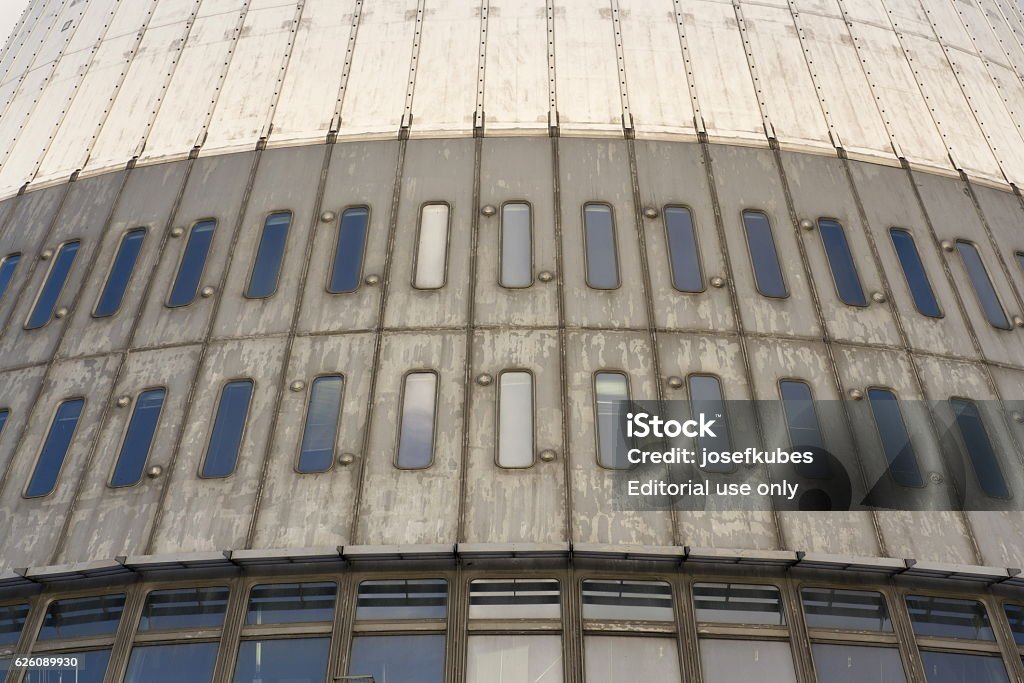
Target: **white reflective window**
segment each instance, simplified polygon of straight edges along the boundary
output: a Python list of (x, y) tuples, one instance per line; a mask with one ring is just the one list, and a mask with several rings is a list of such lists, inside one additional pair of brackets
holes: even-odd
[(677, 644), (674, 638), (659, 637), (613, 636), (601, 636), (587, 635), (585, 639), (585, 678), (588, 683), (619, 683), (623, 681), (646, 681), (661, 683), (677, 683), (681, 680)]
[(468, 640), (467, 683), (562, 683), (561, 638), (557, 635), (473, 635)]
[(497, 461), (499, 466), (507, 468), (525, 468), (534, 465), (534, 434), (533, 379), (531, 373), (523, 371), (508, 371), (501, 373), (499, 381), (498, 428), (498, 442)]
[(436, 392), (437, 388), (437, 375), (432, 372), (413, 372), (405, 376), (397, 459), (397, 467), (405, 469), (422, 469), (430, 466), (433, 455)]
[(773, 683), (795, 683), (796, 679), (789, 643), (785, 642), (705, 639), (700, 642), (700, 650), (705, 683), (735, 683), (739, 681), (769, 681)]
[(598, 452), (598, 461), (603, 467), (624, 469), (630, 467), (626, 454), (629, 449), (629, 442), (621, 415), (621, 402), (629, 401), (629, 386), (627, 377), (623, 373), (611, 372), (599, 372), (594, 375), (595, 397), (595, 410)]
[(445, 285), (449, 232), (449, 207), (445, 204), (425, 204), (421, 210), (413, 286), (419, 289), (439, 289)]
[(533, 282), (532, 264), (533, 258), (531, 206), (523, 202), (506, 203), (502, 208), (501, 233), (501, 252), (500, 285), (509, 288), (528, 288)]

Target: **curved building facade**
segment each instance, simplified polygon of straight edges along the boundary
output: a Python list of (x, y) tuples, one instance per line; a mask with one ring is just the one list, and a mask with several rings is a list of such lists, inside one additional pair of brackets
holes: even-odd
[[(0, 669), (7, 683), (161, 681), (612, 683), (640, 680), (718, 683), (752, 678), (798, 683), (1007, 683), (1024, 677), (1024, 241), (1024, 10), (1009, 0), (32, 0), (0, 57)], [(850, 506), (755, 510), (630, 510), (614, 504), (616, 468), (607, 456), (607, 407), (619, 400), (764, 402), (724, 419), (734, 448), (786, 441), (785, 398), (832, 403), (815, 427), (823, 447), (848, 464)], [(974, 469), (956, 474), (941, 432), (955, 423)], [(890, 475), (906, 511), (869, 504), (872, 480)], [(984, 511), (942, 503), (957, 496), (985, 499)]]

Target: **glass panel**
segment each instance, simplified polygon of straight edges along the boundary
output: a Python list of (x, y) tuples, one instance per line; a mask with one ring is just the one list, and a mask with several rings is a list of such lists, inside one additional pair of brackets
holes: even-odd
[(591, 204), (584, 205), (584, 239), (587, 271), (586, 280), (588, 286), (595, 289), (615, 289), (619, 287), (619, 277), (617, 261), (616, 243), (613, 214), (610, 206), (603, 204)]
[(113, 634), (116, 630), (123, 610), (125, 599), (124, 594), (108, 595), (66, 599), (52, 602), (48, 607), (37, 640), (41, 641)]
[(446, 580), (430, 579), (416, 580), (388, 580), (364, 581), (359, 586), (356, 620), (380, 620), (445, 619), (447, 611), (447, 584)]
[(905, 676), (898, 650), (894, 648), (844, 645), (846, 644), (817, 644), (812, 644), (813, 657), (819, 683), (905, 683)]
[(1010, 493), (1000, 468), (998, 460), (987, 433), (984, 422), (977, 406), (973, 401), (962, 399), (949, 399), (956, 423), (979, 483), (987, 496), (998, 498), (1010, 498)]
[(692, 214), (687, 207), (665, 207), (664, 218), (666, 228), (673, 287), (682, 292), (700, 292), (705, 290)]
[(557, 580), (549, 579), (507, 579), (501, 580), (482, 579), (471, 581), (469, 619), (560, 619), (560, 588)]
[(467, 683), (562, 683), (561, 647), (561, 637), (556, 635), (471, 635), (468, 644)]
[(420, 289), (438, 289), (444, 287), (446, 276), (447, 255), (449, 236), (449, 207), (444, 204), (429, 204), (422, 206), (413, 286)]
[(189, 304), (194, 300), (204, 270), (207, 257), (213, 239), (216, 222), (212, 220), (196, 223), (191, 230), (167, 304), (171, 307), (182, 306)]
[(64, 243), (57, 251), (51, 267), (28, 320), (25, 329), (35, 329), (40, 328), (47, 324), (51, 318), (72, 267), (80, 245), (78, 241)]
[(2, 298), (6, 292), (15, 273), (21, 258), (20, 254), (15, 253), (6, 256), (0, 264), (0, 298)]
[(584, 619), (609, 620), (675, 621), (671, 587), (667, 583), (659, 582), (613, 580), (584, 580), (582, 594), (583, 604), (583, 615)]
[(2, 435), (3, 430), (5, 426), (9, 416), (9, 409), (0, 409), (0, 435)]
[(234, 471), (243, 435), (254, 384), (251, 380), (240, 380), (227, 383), (222, 390), (215, 422), (204, 462), (202, 477), (226, 477)]
[(25, 493), (27, 497), (45, 496), (53, 491), (76, 429), (84, 404), (84, 399), (72, 399), (63, 402), (59, 405), (43, 446), (32, 477)]
[(825, 450), (811, 390), (805, 382), (796, 380), (782, 380), (779, 384), (780, 394), (785, 415), (791, 448), (796, 451), (809, 451), (823, 457), (815, 457), (811, 463), (803, 462), (795, 465), (797, 472), (802, 476), (812, 479), (830, 479), (833, 474), (829, 459), (824, 456)]
[(675, 638), (655, 637), (589, 636), (585, 637), (585, 676), (587, 683), (621, 683), (625, 681), (647, 681), (653, 683), (677, 683), (681, 682), (677, 645)]
[(264, 224), (261, 238), (246, 294), (249, 298), (265, 298), (270, 296), (276, 291), (280, 270), (284, 255), (291, 218), (291, 212), (280, 212), (269, 215)]
[(58, 657), (77, 658), (77, 667), (34, 669), (27, 670), (22, 683), (103, 683), (110, 655), (110, 650), (93, 650), (82, 652), (61, 652)]
[(629, 388), (628, 379), (624, 374), (611, 372), (597, 372), (595, 376), (595, 399), (598, 452), (599, 463), (604, 467), (627, 469), (630, 465), (627, 458), (630, 442), (625, 430), (618, 403), (629, 400)]
[(533, 258), (531, 206), (525, 203), (507, 203), (502, 208), (501, 237), (501, 263), (500, 286), (512, 288), (529, 287), (533, 282), (532, 262)]
[(841, 629), (891, 632), (893, 629), (884, 596), (877, 592), (815, 588), (805, 588), (800, 591), (808, 628)]
[(1021, 269), (1024, 270), (1024, 252), (1017, 251), (1015, 255), (1017, 262)]
[(1010, 683), (1003, 661), (997, 656), (976, 655), (922, 651), (921, 655), (928, 683)]
[(856, 268), (850, 248), (842, 225), (833, 220), (821, 219), (817, 223), (831, 271), (839, 297), (846, 304), (857, 306), (866, 306), (867, 302)]
[(534, 418), (532, 373), (517, 371), (501, 373), (499, 378), (498, 453), (498, 466), (509, 468), (524, 468), (534, 465)]
[(991, 641), (995, 639), (984, 605), (978, 601), (929, 596), (912, 596), (906, 596), (906, 600), (915, 635), (923, 637), (940, 637)]
[(773, 237), (771, 225), (766, 214), (753, 211), (744, 211), (743, 218), (747, 242), (758, 292), (765, 296), (777, 298), (782, 298), (788, 295)]
[(146, 236), (146, 229), (138, 228), (127, 232), (122, 239), (107, 278), (105, 286), (94, 311), (95, 317), (103, 317), (113, 315), (120, 307)]
[(110, 483), (113, 487), (134, 485), (140, 481), (156, 432), (166, 392), (162, 387), (142, 392), (136, 400), (133, 411)]
[(326, 679), (330, 638), (291, 638), (271, 640), (245, 640), (240, 645), (233, 679), (234, 683), (323, 683)]
[(897, 484), (908, 487), (922, 487), (924, 484), (913, 447), (895, 394), (887, 389), (874, 388), (868, 390), (869, 402), (884, 452), (889, 465), (888, 470)]
[(918, 311), (925, 316), (939, 318), (943, 316), (932, 289), (918, 251), (913, 237), (909, 231), (897, 228), (890, 228), (890, 235), (907, 283)]
[(978, 251), (975, 245), (958, 239), (956, 246), (972, 284), (975, 293), (982, 307), (988, 322), (997, 328), (1009, 330), (1011, 328), (1003, 308)]
[(172, 644), (149, 646), (137, 646), (132, 650), (124, 683), (179, 683), (185, 681), (189, 683), (207, 683), (212, 680), (219, 644), (214, 642)]
[(325, 376), (316, 378), (312, 384), (298, 463), (298, 470), (303, 473), (327, 471), (333, 462), (344, 387), (344, 378), (340, 376)]
[(746, 624), (782, 625), (786, 623), (780, 595), (778, 590), (775, 586), (726, 583), (696, 583), (694, 587), (694, 603), (697, 620), (703, 622)]
[(726, 640), (700, 640), (700, 648), (704, 683), (735, 683), (739, 681), (771, 681), (771, 683), (795, 683), (796, 679), (789, 644), (785, 642)]
[[(401, 636), (355, 636), (353, 640), (349, 676), (373, 676), (375, 683), (444, 683), (445, 636), (441, 635), (405, 635)], [(369, 683), (368, 679), (357, 683)]]
[(253, 586), (250, 593), (246, 624), (274, 624), (320, 622), (328, 622), (333, 620), (337, 585), (332, 582), (269, 584)]
[(397, 466), (406, 469), (421, 469), (429, 467), (432, 461), (435, 423), (435, 405), (437, 389), (437, 374), (430, 372), (416, 372), (406, 375), (404, 383), (403, 401), (397, 459)]
[(1004, 604), (1004, 610), (1012, 632), (1016, 644), (1020, 645), (1024, 645), (1024, 606), (1009, 604)]
[[(707, 375), (690, 375), (688, 379), (688, 387), (693, 419), (699, 419), (699, 415), (703, 414), (716, 421), (715, 437), (699, 437), (694, 440), (698, 450), (704, 449), (711, 452), (730, 452), (731, 448), (727, 422), (725, 404), (720, 381), (718, 377)], [(706, 472), (729, 473), (735, 471), (736, 465), (724, 463), (709, 463), (702, 468)]]
[(13, 645), (17, 643), (22, 629), (25, 623), (29, 610), (29, 606), (26, 602), (17, 604), (0, 606), (0, 646)]
[(223, 624), (229, 593), (228, 587), (201, 587), (154, 591), (149, 593), (141, 616), (138, 631), (141, 632), (182, 629), (205, 629), (218, 628)]
[(339, 226), (333, 266), (328, 287), (328, 293), (343, 293), (355, 291), (359, 286), (368, 227), (369, 209), (365, 207), (348, 208), (343, 212)]

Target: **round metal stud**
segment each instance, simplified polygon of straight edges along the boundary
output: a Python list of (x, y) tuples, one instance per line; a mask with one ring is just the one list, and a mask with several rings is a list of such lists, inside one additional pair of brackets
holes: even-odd
[(69, 311), (66, 307), (61, 307), (56, 310), (55, 315), (56, 318), (61, 319), (67, 316)]
[(863, 400), (864, 396), (863, 392), (859, 389), (851, 389), (848, 393), (849, 397), (854, 400)]
[(933, 484), (937, 485), (943, 483), (944, 479), (943, 475), (937, 472), (931, 472), (928, 476), (929, 481)]
[(1019, 328), (1024, 328), (1024, 318), (1019, 315), (1015, 315), (1012, 319), (1014, 325)]
[(163, 471), (163, 467), (159, 465), (151, 465), (147, 470), (147, 477), (151, 479), (155, 479), (162, 475)]
[(170, 233), (171, 237), (176, 238), (180, 238), (184, 233), (184, 229), (179, 226), (171, 229)]
[(493, 380), (492, 376), (487, 373), (480, 373), (476, 378), (476, 383), (481, 386), (488, 386), (492, 384)]
[(339, 464), (343, 466), (347, 466), (352, 464), (356, 459), (354, 454), (345, 452), (339, 455), (337, 459)]
[(306, 385), (304, 381), (300, 380), (296, 380), (291, 383), (289, 387), (291, 391), (296, 392), (303, 391)]
[(52, 249), (44, 249), (40, 254), (40, 258), (43, 260), (48, 260), (52, 257), (54, 253)]
[(667, 380), (668, 386), (674, 389), (680, 389), (683, 385), (683, 378), (676, 376), (670, 376)]
[(799, 222), (800, 228), (806, 231), (814, 230), (814, 222), (808, 219), (804, 219)]
[(717, 288), (722, 288), (726, 283), (725, 279), (719, 276), (715, 276), (710, 279), (710, 283), (712, 287)]
[(887, 298), (885, 294), (881, 292), (874, 292), (871, 296), (872, 300), (876, 303), (882, 303), (886, 302)]
[(650, 219), (654, 219), (658, 217), (659, 213), (657, 209), (652, 207), (648, 207), (643, 210), (644, 217)]
[(554, 278), (554, 274), (549, 271), (541, 271), (538, 275), (538, 279), (542, 282), (551, 282)]
[(539, 454), (539, 458), (544, 462), (552, 462), (557, 458), (557, 454), (554, 450), (550, 449), (544, 449)]
[(1011, 413), (1011, 419), (1018, 423), (1024, 423), (1024, 414), (1019, 412), (1015, 411)]
[(325, 223), (329, 223), (333, 222), (336, 218), (336, 214), (331, 211), (326, 211), (322, 213), (320, 218), (321, 222)]
[(200, 296), (204, 298), (208, 298), (212, 296), (215, 290), (212, 286), (207, 286), (202, 288), (200, 292)]
[(369, 274), (371, 275), (367, 275), (364, 281), (367, 285), (374, 286), (380, 283), (381, 279), (379, 275), (373, 274)]
[(497, 213), (497, 209), (492, 205), (486, 205), (481, 208), (481, 214), (487, 217), (492, 217)]
[(943, 250), (947, 252), (951, 252), (955, 249), (953, 243), (947, 240), (943, 240), (940, 245)]
[(116, 405), (121, 408), (126, 407), (130, 404), (131, 400), (128, 396), (120, 396), (116, 401)]

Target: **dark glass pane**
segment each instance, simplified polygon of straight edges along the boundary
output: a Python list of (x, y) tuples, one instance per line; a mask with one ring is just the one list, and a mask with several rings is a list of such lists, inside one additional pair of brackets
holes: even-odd
[(359, 586), (356, 620), (432, 619), (445, 619), (447, 611), (447, 581), (437, 579), (420, 579), (418, 580), (388, 580), (364, 581)]
[(298, 467), (299, 472), (321, 472), (330, 468), (333, 460), (344, 386), (344, 379), (340, 376), (324, 376), (313, 380), (300, 452)]
[(559, 619), (561, 614), (560, 607), (560, 588), (557, 580), (549, 579), (479, 579), (471, 582), (469, 615), (470, 619)]
[(786, 297), (788, 293), (781, 269), (769, 219), (763, 212), (745, 211), (743, 215), (746, 237), (754, 272), (757, 289), (764, 296), (779, 298)]
[(900, 262), (907, 283), (918, 311), (925, 316), (939, 318), (943, 315), (933, 292), (914, 240), (910, 232), (902, 229), (892, 228), (890, 232), (891, 239)]
[(101, 317), (113, 315), (120, 307), (144, 241), (147, 233), (143, 228), (129, 230), (122, 239), (109, 273), (103, 291), (94, 311), (94, 316)]
[(371, 675), (377, 683), (444, 683), (445, 636), (437, 635), (368, 636), (356, 636), (353, 640), (349, 675)]
[(1017, 251), (1015, 255), (1018, 265), (1024, 271), (1024, 252)]
[(330, 638), (291, 638), (271, 640), (245, 640), (240, 645), (233, 679), (234, 683), (324, 683), (327, 674), (328, 656), (330, 645)]
[(922, 651), (921, 655), (925, 670), (927, 683), (1009, 683), (1009, 678), (1001, 658), (994, 656)]
[(905, 677), (899, 652), (896, 648), (861, 646), (841, 644), (826, 644), (814, 643), (812, 647), (815, 667), (819, 683), (905, 683)]
[(866, 306), (867, 302), (843, 227), (837, 221), (822, 219), (817, 222), (832, 275), (840, 298), (846, 304), (857, 306)]
[(889, 471), (897, 484), (908, 487), (922, 487), (924, 483), (912, 444), (904, 422), (897, 397), (889, 390), (875, 388), (868, 391), (869, 402), (886, 458), (889, 464)]
[(0, 264), (0, 298), (2, 298), (6, 292), (15, 273), (21, 258), (20, 254), (17, 253), (6, 256)]
[(246, 294), (249, 298), (263, 298), (271, 296), (276, 290), (282, 261), (284, 255), (291, 218), (291, 214), (287, 212), (273, 213), (266, 219)]
[(616, 289), (619, 285), (619, 280), (613, 215), (610, 206), (599, 204), (586, 204), (584, 208), (584, 239), (587, 271), (586, 280), (588, 286), (595, 289)]
[(597, 372), (595, 376), (595, 392), (598, 451), (599, 462), (603, 467), (625, 469), (630, 467), (627, 457), (630, 443), (621, 416), (621, 403), (629, 400), (629, 386), (627, 377), (623, 374), (611, 372)]
[(75, 241), (66, 243), (59, 248), (54, 258), (53, 263), (26, 324), (26, 329), (36, 329), (44, 326), (49, 322), (70, 272), (80, 246), (79, 242)]
[(1004, 604), (1004, 611), (1010, 626), (1016, 644), (1020, 645), (1024, 645), (1024, 606), (1011, 604)]
[(501, 265), (500, 282), (501, 286), (511, 288), (521, 288), (530, 286), (533, 282), (532, 264), (533, 256), (531, 206), (525, 203), (507, 203), (502, 208), (501, 237)]
[(130, 486), (140, 481), (157, 428), (166, 391), (160, 388), (143, 391), (136, 400), (131, 419), (129, 423), (110, 484), (114, 486)]
[(214, 234), (216, 223), (213, 219), (196, 223), (191, 230), (167, 304), (171, 307), (187, 305), (193, 301), (198, 289)]
[(666, 207), (663, 212), (666, 227), (673, 287), (682, 292), (699, 292), (705, 290), (695, 231), (691, 211), (684, 207)]
[(780, 595), (777, 587), (766, 585), (736, 584), (729, 583), (696, 583), (694, 587), (694, 602), (697, 620), (703, 622), (746, 624), (784, 625), (786, 622)]
[(0, 409), (0, 434), (2, 434), (4, 428), (7, 420), (9, 416), (9, 410), (5, 409)]
[(201, 642), (143, 646), (137, 646), (132, 650), (124, 683), (180, 683), (186, 681), (190, 683), (208, 683), (212, 680), (219, 644), (215, 642)]
[[(726, 417), (725, 404), (720, 381), (717, 377), (706, 375), (691, 375), (688, 380), (692, 417), (697, 420), (701, 414), (706, 415), (708, 420), (715, 420), (714, 437), (699, 437), (695, 439), (698, 452), (703, 449), (712, 452), (730, 452), (731, 448)], [(735, 471), (736, 466), (731, 464), (711, 463), (702, 468), (707, 472), (727, 473)]]
[(893, 629), (884, 596), (876, 592), (819, 588), (805, 588), (800, 591), (808, 628), (817, 628), (891, 632)]
[(222, 477), (230, 475), (234, 470), (244, 432), (248, 411), (253, 389), (253, 382), (249, 380), (240, 380), (227, 383), (222, 390), (216, 418), (204, 463), (203, 477)]
[(972, 284), (975, 293), (982, 307), (988, 322), (997, 328), (1009, 330), (1011, 328), (1003, 308), (978, 251), (975, 245), (968, 242), (957, 240), (957, 248)]
[(328, 287), (328, 293), (342, 293), (355, 291), (359, 285), (368, 227), (369, 210), (365, 207), (347, 208), (343, 213), (340, 221), (333, 266)]
[(668, 583), (648, 581), (602, 580), (585, 580), (582, 587), (583, 615), (585, 619), (612, 620), (674, 621), (672, 590)]
[(988, 436), (982, 417), (976, 404), (972, 401), (961, 399), (951, 399), (950, 403), (955, 420), (978, 480), (986, 495), (997, 498), (1010, 498), (1010, 493), (1000, 468), (997, 457)]
[(990, 641), (995, 639), (984, 604), (976, 601), (932, 596), (916, 596), (910, 595), (906, 600), (915, 634), (924, 637), (941, 637)]
[(435, 423), (435, 407), (437, 387), (437, 375), (431, 372), (416, 372), (406, 375), (404, 383), (403, 400), (397, 459), (397, 466), (406, 469), (421, 469), (429, 467), (432, 461)]
[[(78, 659), (77, 667), (34, 669), (28, 669), (22, 683), (103, 683), (110, 655), (110, 650), (93, 650), (82, 652), (63, 652), (55, 656)], [(37, 656), (47, 656), (42, 653)]]
[(816, 455), (812, 462), (795, 464), (796, 471), (802, 476), (812, 479), (830, 479), (833, 474), (829, 459), (824, 457), (824, 445), (810, 387), (805, 382), (794, 380), (782, 380), (779, 385), (790, 441), (791, 448), (796, 451), (810, 451)]
[(32, 477), (25, 493), (27, 497), (45, 496), (53, 491), (76, 429), (78, 420), (84, 405), (84, 399), (72, 399), (63, 402), (59, 405), (43, 446)]
[(337, 585), (331, 581), (312, 583), (270, 584), (254, 586), (250, 593), (246, 624), (274, 624), (320, 622), (328, 622), (333, 620)]
[(26, 602), (17, 604), (0, 606), (0, 646), (12, 645), (17, 643), (22, 629), (25, 623), (29, 610), (29, 606)]
[(48, 607), (37, 640), (42, 641), (47, 640), (75, 638), (113, 634), (116, 630), (123, 610), (125, 599), (124, 594), (107, 595), (65, 599), (52, 602)]
[(228, 587), (204, 587), (163, 590), (150, 592), (147, 597), (138, 628), (138, 632), (184, 629), (202, 629), (219, 628), (223, 622), (229, 594)]

